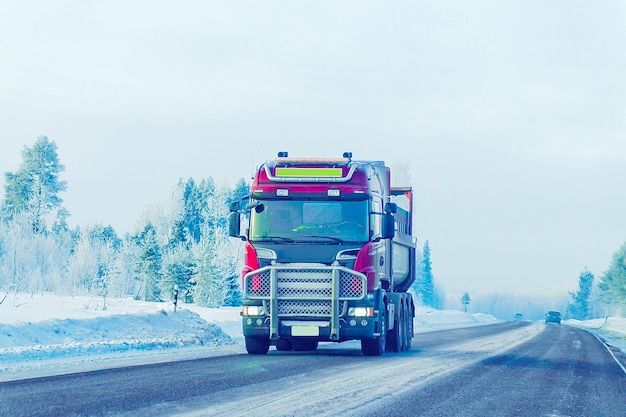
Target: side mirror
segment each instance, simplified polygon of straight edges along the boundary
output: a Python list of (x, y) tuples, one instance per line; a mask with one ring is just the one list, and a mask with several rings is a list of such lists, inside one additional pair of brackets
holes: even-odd
[(239, 211), (241, 206), (239, 202), (235, 201), (230, 204), (229, 209), (230, 213), (229, 218), (229, 237), (240, 237), (240, 215)]
[(230, 215), (229, 216), (229, 236), (232, 237), (240, 237), (240, 215), (238, 211), (231, 211)]
[(395, 235), (395, 220), (393, 214), (389, 213), (383, 214), (382, 225), (382, 239), (392, 239)]

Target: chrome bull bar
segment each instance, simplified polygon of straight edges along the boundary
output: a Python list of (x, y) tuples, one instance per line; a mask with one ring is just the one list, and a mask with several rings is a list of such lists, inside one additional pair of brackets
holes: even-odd
[(270, 338), (275, 339), (279, 338), (279, 318), (287, 318), (324, 319), (330, 321), (330, 340), (339, 340), (339, 320), (341, 313), (340, 303), (344, 303), (350, 300), (361, 300), (365, 298), (367, 292), (365, 275), (345, 267), (303, 264), (296, 265), (277, 265), (267, 266), (250, 272), (243, 277), (243, 298), (254, 300), (261, 300), (269, 313), (270, 325)]

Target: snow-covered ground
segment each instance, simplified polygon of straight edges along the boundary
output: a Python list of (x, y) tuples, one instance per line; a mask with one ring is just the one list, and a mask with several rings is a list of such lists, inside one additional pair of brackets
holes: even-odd
[[(194, 305), (180, 304), (176, 310), (171, 302), (151, 303), (128, 299), (109, 299), (82, 297), (63, 297), (51, 294), (31, 295), (10, 293), (0, 305), (0, 381), (147, 363), (186, 359), (245, 352), (241, 330), (240, 308), (205, 308)], [(416, 333), (445, 328), (471, 326), (498, 322), (493, 316), (482, 314), (469, 314), (454, 310), (438, 310), (419, 308), (414, 324)], [(600, 333), (613, 344), (626, 350), (626, 318), (612, 318), (572, 323)], [(0, 300), (6, 295), (0, 292)]]

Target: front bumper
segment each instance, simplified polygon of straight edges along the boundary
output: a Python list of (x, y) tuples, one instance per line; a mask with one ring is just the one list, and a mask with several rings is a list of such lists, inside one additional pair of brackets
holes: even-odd
[[(290, 338), (305, 337), (314, 338), (320, 341), (331, 341), (338, 342), (359, 339), (366, 339), (376, 337), (376, 330), (378, 327), (378, 317), (347, 317), (339, 320), (339, 327), (337, 336), (331, 329), (331, 325), (330, 321), (321, 321), (278, 319), (277, 334), (278, 338)], [(262, 338), (276, 338), (271, 336), (270, 317), (257, 317), (249, 316), (243, 318), (242, 322), (243, 326), (243, 335)]]

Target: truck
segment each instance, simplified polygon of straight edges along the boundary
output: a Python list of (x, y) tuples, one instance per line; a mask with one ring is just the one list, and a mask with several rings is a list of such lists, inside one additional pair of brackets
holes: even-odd
[(360, 341), (361, 353), (366, 356), (380, 356), (386, 351), (400, 352), (410, 349), (414, 333), (415, 304), (409, 290), (415, 279), (417, 240), (412, 233), (413, 192), (411, 187), (391, 187), (391, 170), (383, 161), (353, 160), (350, 152), (344, 152), (341, 158), (292, 158), (285, 152), (279, 152), (277, 158), (265, 162), (256, 170), (247, 196), (230, 204), (229, 235), (243, 240), (245, 248), (242, 271), (242, 324), (246, 350), (250, 354), (267, 354), (271, 345), (279, 351), (315, 351), (319, 342)]

